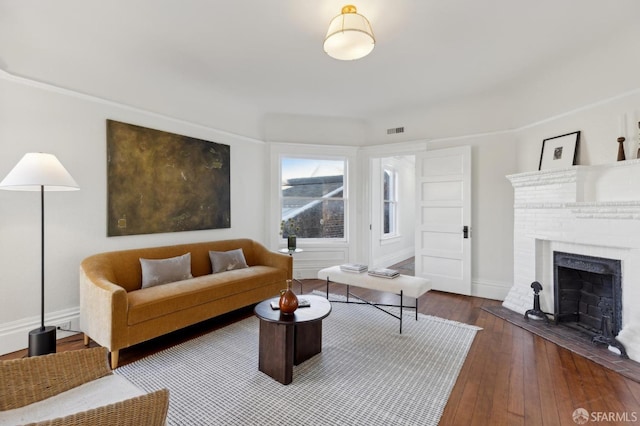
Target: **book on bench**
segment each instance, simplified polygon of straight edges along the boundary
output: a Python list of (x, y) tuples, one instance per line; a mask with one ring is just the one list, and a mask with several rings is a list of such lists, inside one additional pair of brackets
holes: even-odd
[(368, 267), (367, 265), (354, 263), (346, 263), (348, 264), (343, 264), (339, 266), (342, 271), (351, 272), (361, 273), (362, 272), (367, 271)]
[(380, 277), (385, 278), (389, 278), (389, 279), (398, 277), (400, 275), (398, 271), (393, 269), (383, 268), (379, 268), (375, 269), (368, 270), (368, 274), (372, 276)]

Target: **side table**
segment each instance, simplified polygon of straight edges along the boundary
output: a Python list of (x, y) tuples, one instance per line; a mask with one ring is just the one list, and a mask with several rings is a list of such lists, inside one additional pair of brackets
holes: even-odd
[[(299, 248), (291, 249), (287, 248), (283, 248), (278, 250), (278, 252), (286, 254), (289, 254), (292, 258), (294, 253), (300, 253), (304, 251), (303, 249)], [(292, 277), (293, 280), (297, 282), (300, 286), (300, 293), (303, 294), (302, 282), (301, 281), (297, 279)]]
[(281, 383), (286, 385), (292, 382), (292, 375), (293, 365), (298, 365), (322, 351), (322, 320), (331, 313), (331, 304), (326, 298), (313, 295), (303, 296), (311, 302), (309, 307), (299, 308), (291, 315), (282, 315), (279, 310), (272, 309), (270, 305), (271, 301), (277, 301), (278, 298), (268, 299), (256, 305), (254, 312), (260, 321), (259, 340), (259, 370)]

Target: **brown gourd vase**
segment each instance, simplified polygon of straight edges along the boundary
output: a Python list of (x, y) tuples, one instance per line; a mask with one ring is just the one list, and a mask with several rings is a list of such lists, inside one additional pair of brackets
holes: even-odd
[(292, 280), (286, 280), (287, 284), (287, 288), (280, 291), (279, 307), (281, 314), (288, 315), (293, 314), (298, 307), (298, 299), (292, 289)]

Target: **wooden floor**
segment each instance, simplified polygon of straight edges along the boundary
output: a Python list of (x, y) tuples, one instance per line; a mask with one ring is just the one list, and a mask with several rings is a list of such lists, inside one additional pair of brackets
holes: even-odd
[[(617, 417), (618, 421), (601, 421), (595, 424), (633, 424), (623, 421), (637, 419), (640, 423), (640, 384), (622, 376), (482, 310), (483, 306), (500, 305), (498, 301), (431, 291), (420, 299), (420, 312), (483, 327), (482, 331), (477, 334), (441, 419), (441, 425), (575, 425), (572, 415), (577, 408), (585, 408), (594, 419), (611, 420)], [(123, 365), (253, 314), (250, 307), (121, 351), (119, 364)], [(58, 341), (58, 351), (84, 348), (81, 335), (76, 335)], [(371, 300), (382, 302), (395, 302), (389, 296), (372, 291), (352, 288), (355, 293)], [(305, 294), (314, 289), (325, 289), (325, 283), (319, 280), (302, 280)], [(0, 359), (18, 358), (26, 355), (26, 350), (0, 357)], [(344, 286), (332, 285), (331, 292), (344, 293)], [(424, 383), (426, 393), (430, 384)]]

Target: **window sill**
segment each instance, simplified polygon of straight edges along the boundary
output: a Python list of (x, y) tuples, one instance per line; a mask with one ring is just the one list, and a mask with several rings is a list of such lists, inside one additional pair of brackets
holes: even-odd
[[(319, 239), (303, 238), (305, 239), (298, 238), (296, 246), (301, 248), (308, 247), (313, 247), (336, 246), (348, 246), (348, 242), (345, 238), (327, 239)], [(280, 246), (286, 247), (288, 243), (286, 239), (280, 239)]]

